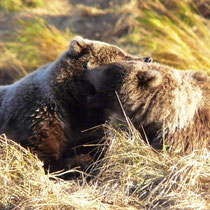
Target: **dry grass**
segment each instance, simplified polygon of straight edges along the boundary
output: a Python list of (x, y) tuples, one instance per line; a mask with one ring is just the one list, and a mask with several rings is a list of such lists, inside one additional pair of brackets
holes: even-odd
[(108, 207), (110, 206), (100, 202), (97, 189), (93, 186), (89, 186), (84, 183), (82, 187), (76, 181), (64, 181), (51, 174), (46, 175), (42, 167), (42, 162), (28, 151), (12, 141), (2, 136), (0, 139), (0, 184), (0, 208), (3, 209), (74, 209), (75, 207), (80, 209), (87, 208), (91, 208), (96, 209), (100, 207)]
[(40, 16), (53, 15), (60, 15), (68, 13), (71, 7), (66, 7), (67, 3), (62, 1), (54, 0), (54, 4), (48, 0), (44, 2), (41, 0), (37, 1), (31, 0), (3, 0), (0, 4), (0, 11), (2, 11), (2, 20), (8, 16), (9, 24), (8, 32), (2, 35), (0, 31), (0, 53), (0, 74), (2, 77), (0, 80), (1, 84), (5, 84), (10, 83), (26, 75), (30, 72), (49, 62), (56, 60), (68, 47), (70, 41), (74, 35), (69, 30), (61, 31), (46, 21)]
[(210, 152), (204, 149), (203, 151), (196, 151), (189, 155), (183, 156), (174, 155), (165, 151), (157, 152), (143, 141), (137, 132), (133, 129), (128, 133), (124, 131), (117, 131), (110, 126), (107, 130), (106, 142), (109, 147), (106, 155), (100, 168), (99, 174), (89, 182), (84, 180), (85, 175), (80, 174), (83, 178), (73, 181), (65, 181), (58, 178), (58, 174), (49, 174), (45, 175), (40, 160), (29, 152), (5, 137), (1, 137), (0, 142), (0, 180), (1, 184), (0, 191), (0, 206), (5, 208), (28, 209), (69, 209), (73, 208), (82, 209), (134, 209), (145, 208), (152, 209), (156, 208), (179, 209), (208, 209), (210, 205)]
[(59, 31), (56, 27), (49, 25), (42, 18), (36, 18), (32, 20), (23, 21), (19, 20), (22, 27), (17, 33), (16, 38), (12, 41), (7, 43), (7, 47), (11, 54), (15, 55), (17, 60), (20, 60), (23, 66), (28, 70), (33, 70), (40, 67), (42, 65), (55, 60), (67, 49), (70, 41), (73, 36), (70, 31), (63, 32)]
[[(108, 150), (105, 163), (101, 172), (102, 183), (107, 189), (106, 183), (112, 186), (116, 186), (115, 193), (117, 192), (115, 201), (122, 199), (124, 202), (126, 196), (133, 191), (134, 198), (130, 197), (130, 201), (135, 198), (135, 202), (144, 207), (153, 208), (157, 207), (161, 208), (166, 207), (169, 209), (174, 209), (178, 208), (182, 209), (186, 208), (193, 209), (208, 209), (210, 202), (210, 152), (206, 150), (199, 151), (195, 151), (191, 154), (184, 156), (173, 155), (169, 152), (163, 151), (156, 151), (144, 142), (139, 135), (140, 134), (133, 129), (128, 133), (111, 129), (108, 131), (112, 133), (110, 137), (111, 144)], [(107, 199), (115, 199), (112, 196)]]

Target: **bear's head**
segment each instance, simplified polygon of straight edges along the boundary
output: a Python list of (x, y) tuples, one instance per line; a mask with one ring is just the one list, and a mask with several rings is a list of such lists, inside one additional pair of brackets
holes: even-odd
[(131, 61), (129, 62), (119, 62), (106, 65), (96, 68), (90, 71), (85, 71), (84, 75), (84, 79), (88, 84), (86, 89), (87, 95), (87, 105), (98, 108), (103, 108), (107, 114), (107, 118), (114, 117), (123, 119), (123, 109), (134, 125), (142, 134), (145, 139), (148, 139), (151, 144), (157, 148), (161, 147), (163, 137), (167, 138), (185, 130), (191, 126), (194, 126), (195, 117), (197, 113), (208, 106), (209, 111), (209, 92), (208, 94), (210, 80), (206, 73), (201, 72), (176, 70), (170, 67), (154, 63), (146, 63), (135, 61)]
[[(140, 57), (131, 55), (127, 53), (118, 47), (104, 42), (85, 39), (79, 36), (78, 36), (71, 40), (68, 50), (60, 56), (60, 58), (55, 61), (49, 68), (52, 69), (53, 81), (53, 86), (56, 91), (58, 96), (62, 95), (62, 97), (68, 95), (69, 90), (75, 90), (71, 93), (75, 95), (74, 97), (81, 97), (80, 83), (78, 80), (82, 75), (84, 70), (90, 70), (96, 67), (115, 62), (132, 61), (147, 62), (152, 62), (152, 58), (148, 57)], [(79, 88), (75, 88), (76, 85)], [(62, 93), (67, 92), (64, 94)]]
[(137, 61), (149, 63), (153, 61), (151, 57), (145, 57), (135, 56), (127, 53), (118, 47), (104, 42), (92, 40), (85, 39), (79, 36), (77, 36), (71, 40), (68, 50), (60, 56), (60, 58), (55, 61), (50, 67), (52, 69), (53, 67), (53, 82), (55, 87), (60, 91), (62, 87), (57, 88), (57, 85), (61, 85), (65, 84), (65, 87), (69, 88), (68, 86), (72, 80), (78, 79), (83, 74), (83, 70), (90, 70), (96, 67), (115, 62), (130, 61)]
[(76, 58), (78, 63), (79, 62), (83, 63), (84, 68), (86, 69), (90, 69), (113, 62), (128, 61), (132, 60), (146, 62), (152, 62), (152, 58), (148, 57), (140, 57), (131, 55), (127, 53), (118, 47), (104, 42), (92, 40), (85, 39), (79, 36), (77, 36), (70, 42), (69, 51), (71, 57)]

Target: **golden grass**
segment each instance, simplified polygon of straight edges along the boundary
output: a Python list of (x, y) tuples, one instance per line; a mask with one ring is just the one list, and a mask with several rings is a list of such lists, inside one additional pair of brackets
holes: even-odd
[[(122, 42), (127, 43), (128, 41), (132, 43), (136, 52), (145, 54), (145, 52), (160, 62), (166, 64), (179, 68), (188, 69), (201, 69), (210, 73), (210, 61), (209, 57), (210, 53), (210, 32), (209, 28), (210, 24), (208, 20), (204, 18), (199, 13), (192, 1), (184, 0), (186, 1), (180, 1), (176, 0), (170, 1), (165, 0), (163, 1), (155, 1), (151, 0), (146, 2), (133, 0), (130, 4), (130, 13), (135, 20), (135, 26), (133, 32), (126, 37), (122, 38)], [(128, 12), (128, 7), (126, 7), (121, 10)], [(131, 46), (130, 43), (128, 49)]]
[(203, 151), (196, 151), (189, 155), (183, 156), (174, 155), (167, 152), (157, 152), (142, 140), (138, 132), (133, 129), (128, 133), (124, 131), (117, 131), (111, 127), (107, 128), (106, 142), (106, 149), (109, 145), (105, 158), (101, 161), (100, 172), (90, 182), (86, 182), (83, 175), (83, 179), (67, 181), (58, 178), (58, 174), (45, 174), (39, 159), (28, 151), (12, 141), (3, 136), (0, 139), (0, 180), (1, 184), (0, 189), (0, 207), (9, 208), (9, 207), (27, 209), (71, 209), (75, 208), (80, 209), (119, 209), (152, 208), (183, 209), (208, 209), (210, 205), (210, 152), (204, 149)]
[(7, 47), (10, 52), (16, 56), (17, 60), (20, 60), (27, 70), (33, 70), (40, 67), (42, 65), (55, 60), (67, 49), (70, 41), (73, 36), (70, 31), (63, 32), (59, 31), (56, 27), (47, 24), (43, 19), (39, 18), (34, 19), (25, 21), (20, 21), (22, 28), (17, 32), (16, 37), (13, 41), (7, 43)]
[[(129, 133), (112, 131), (111, 140), (112, 141), (107, 154), (107, 161), (104, 165), (105, 170), (102, 169), (101, 176), (110, 182), (110, 185), (116, 185), (116, 180), (120, 182), (118, 190), (125, 193), (131, 186), (134, 190), (134, 194), (137, 198), (136, 202), (143, 206), (149, 206), (153, 208), (157, 205), (158, 207), (179, 208), (206, 209), (210, 203), (209, 194), (210, 196), (210, 152), (204, 149), (203, 151), (194, 151), (192, 154), (184, 156), (174, 155), (169, 152), (160, 151), (156, 151), (144, 142), (139, 135), (139, 133), (132, 129)], [(112, 184), (108, 177), (112, 177), (113, 181)], [(117, 179), (113, 179), (114, 176)]]
[[(52, 174), (45, 174), (42, 167), (42, 163), (37, 157), (33, 155), (27, 150), (23, 148), (19, 145), (3, 136), (1, 136), (0, 141), (0, 192), (0, 208), (7, 209), (11, 208), (14, 209), (86, 209), (119, 209), (123, 204), (118, 205), (105, 203), (104, 199), (105, 195), (103, 195), (96, 181), (91, 186), (84, 180), (81, 186), (78, 181), (65, 181)], [(123, 206), (127, 209), (134, 209), (131, 207)]]
[(91, 190), (80, 187), (79, 184), (73, 181), (64, 181), (52, 175), (45, 175), (44, 171), (42, 167), (42, 163), (37, 157), (33, 155), (27, 150), (10, 140), (5, 137), (1, 137), (0, 140), (0, 169), (1, 167), (0, 174), (0, 207), (6, 209), (10, 208), (15, 209), (72, 209), (75, 207), (88, 207), (100, 206), (100, 203), (95, 195), (93, 189), (89, 192)]
[(26, 76), (27, 74), (27, 72), (23, 64), (23, 62), (17, 59), (17, 55), (16, 54), (11, 52), (5, 45), (5, 44), (0, 42), (0, 49), (2, 57), (1, 55), (0, 58), (0, 70), (3, 71), (3, 70), (6, 71), (10, 72), (14, 70), (19, 76), (20, 77)]

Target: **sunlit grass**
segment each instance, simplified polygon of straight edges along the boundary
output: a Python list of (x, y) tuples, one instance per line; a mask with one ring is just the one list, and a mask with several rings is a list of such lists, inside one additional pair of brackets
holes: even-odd
[(209, 57), (210, 53), (210, 36), (209, 23), (196, 9), (195, 5), (190, 1), (180, 1), (176, 0), (172, 1), (152, 1), (152, 0), (145, 3), (141, 2), (133, 1), (133, 11), (131, 10), (135, 15), (136, 23), (133, 32), (123, 39), (124, 43), (130, 41), (137, 50), (138, 47), (138, 54), (146, 53), (152, 56), (161, 63), (167, 64), (178, 68), (189, 69), (202, 69), (208, 71), (210, 74), (210, 61)]
[(67, 49), (70, 41), (73, 36), (70, 31), (63, 32), (59, 30), (55, 27), (46, 23), (47, 22), (40, 18), (35, 18), (35, 19), (24, 21), (25, 20), (20, 21), (21, 28), (16, 34), (15, 39), (10, 42), (8, 42), (6, 46), (11, 53), (12, 54), (16, 55), (17, 60), (20, 60), (25, 68), (28, 70), (32, 70), (38, 68), (42, 65), (55, 60)]
[(108, 149), (102, 164), (98, 164), (100, 168), (99, 172), (92, 180), (88, 182), (83, 178), (79, 180), (65, 181), (58, 178), (57, 175), (49, 174), (45, 175), (40, 160), (29, 152), (5, 137), (0, 137), (0, 169), (0, 179), (1, 183), (0, 190), (0, 206), (7, 208), (10, 206), (16, 207), (20, 206), (26, 208), (52, 208), (57, 209), (62, 208), (99, 208), (116, 209), (120, 208), (127, 209), (131, 209), (135, 208), (140, 209), (143, 207), (152, 208), (182, 209), (186, 208), (195, 209), (208, 209), (210, 202), (210, 190), (209, 186), (210, 180), (210, 152), (204, 149), (201, 151), (195, 151), (188, 155), (183, 156), (175, 155), (165, 151), (156, 151), (142, 140), (138, 132), (133, 129), (127, 133), (108, 126), (105, 147)]
[[(97, 182), (90, 185), (84, 179), (81, 186), (80, 184), (82, 180), (78, 181), (74, 180), (70, 181), (65, 181), (52, 174), (45, 174), (42, 167), (42, 163), (37, 157), (33, 155), (27, 150), (23, 148), (19, 145), (3, 136), (0, 139), (0, 190), (0, 208), (3, 209), (15, 208), (28, 209), (75, 209), (116, 209), (123, 206), (123, 204), (109, 204), (104, 202), (105, 194), (103, 195)], [(126, 209), (135, 209), (131, 207), (125, 208)]]

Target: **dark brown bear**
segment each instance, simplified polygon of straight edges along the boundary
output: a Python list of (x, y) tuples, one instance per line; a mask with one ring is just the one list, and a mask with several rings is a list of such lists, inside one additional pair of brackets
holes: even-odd
[[(210, 79), (205, 72), (199, 72), (188, 70), (179, 70), (166, 66), (155, 63), (131, 62), (119, 62), (99, 67), (91, 71), (86, 71), (84, 75), (84, 79), (92, 88), (94, 93), (87, 98), (88, 104), (94, 107), (102, 107), (106, 110), (107, 118), (123, 118), (122, 112), (115, 91), (118, 93), (120, 100), (127, 115), (131, 120), (135, 127), (141, 132), (142, 136), (146, 139), (156, 148), (162, 148), (163, 142), (175, 152), (183, 153), (198, 149), (206, 148), (210, 148)], [(94, 101), (100, 101), (100, 104)]]
[(10, 138), (18, 142), (25, 147), (29, 147), (38, 155), (40, 159), (45, 161), (46, 165), (53, 161), (63, 159), (64, 154), (68, 153), (69, 148), (92, 141), (100, 139), (103, 135), (102, 131), (95, 132), (91, 131), (83, 132), (82, 131), (91, 127), (102, 124), (105, 120), (105, 116), (100, 109), (88, 109), (85, 103), (84, 97), (86, 93), (86, 87), (81, 84), (80, 78), (83, 73), (83, 70), (88, 69), (115, 61), (137, 60), (150, 62), (150, 58), (142, 58), (129, 55), (118, 47), (101, 42), (84, 39), (80, 37), (77, 37), (71, 41), (69, 49), (54, 62), (50, 64), (46, 65), (11, 85), (4, 86), (0, 86), (0, 134), (5, 133)]

